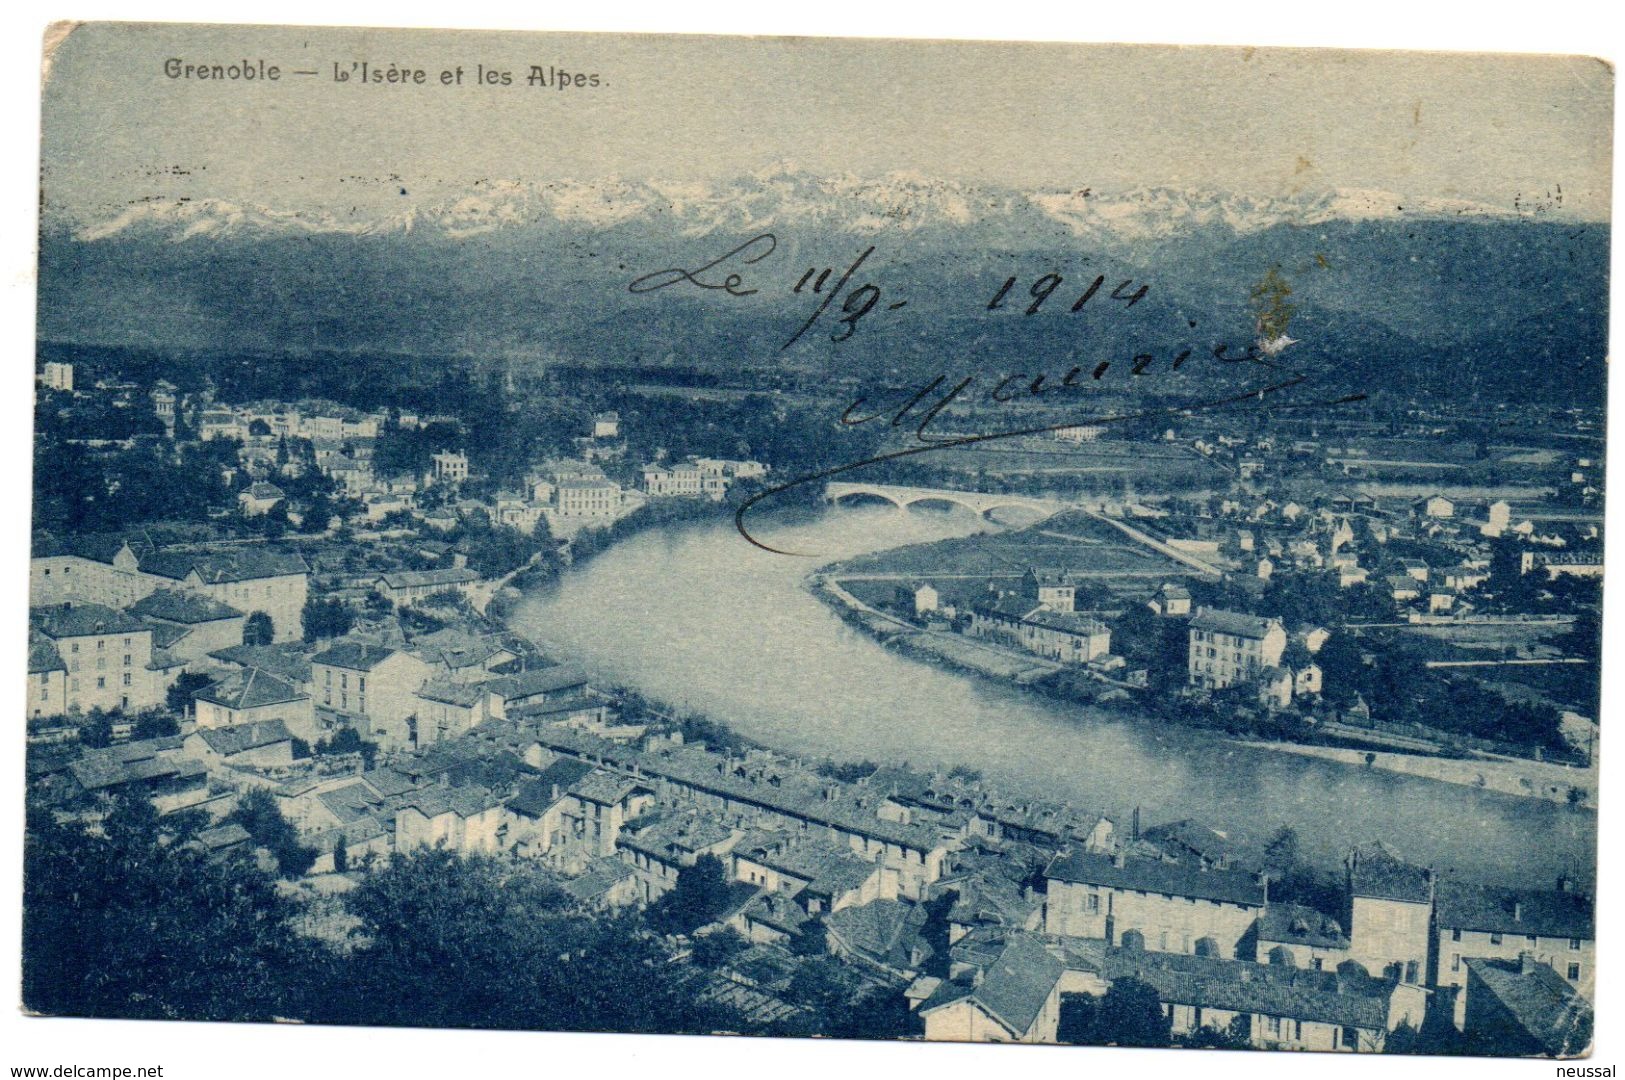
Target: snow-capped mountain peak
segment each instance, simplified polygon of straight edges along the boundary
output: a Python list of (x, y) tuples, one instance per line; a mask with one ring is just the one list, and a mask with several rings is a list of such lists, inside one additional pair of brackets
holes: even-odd
[(518, 227), (549, 225), (603, 230), (655, 219), (684, 235), (808, 225), (858, 234), (980, 227), (1018, 231), (1060, 229), (1094, 242), (1152, 243), (1198, 230), (1219, 229), (1239, 236), (1279, 224), (1306, 225), (1399, 218), (1508, 217), (1512, 211), (1449, 198), (1414, 199), (1379, 191), (1337, 189), (1271, 197), (1160, 187), (1111, 192), (1082, 186), (1068, 190), (1013, 191), (895, 171), (876, 177), (814, 175), (781, 161), (754, 173), (728, 180), (606, 178), (590, 181), (483, 181), (452, 195), (416, 198), (403, 206), (351, 207), (339, 212), (326, 205), (269, 207), (213, 198), (151, 197), (92, 220), (72, 223), (76, 239), (93, 242), (125, 234), (153, 235), (172, 242), (269, 233), (420, 233), (456, 239)]

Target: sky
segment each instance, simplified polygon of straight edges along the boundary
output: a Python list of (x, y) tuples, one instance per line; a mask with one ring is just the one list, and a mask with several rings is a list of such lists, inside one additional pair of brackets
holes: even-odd
[[(443, 198), (482, 179), (697, 179), (736, 176), (786, 161), (811, 173), (876, 176), (895, 171), (1015, 188), (1123, 190), (1164, 185), (1268, 196), (1334, 188), (1380, 189), (1416, 198), (1461, 198), (1500, 207), (1562, 188), (1564, 212), (1596, 220), (1608, 217), (1612, 70), (1594, 59), (1556, 56), (654, 36), (125, 25), (102, 23), (76, 28), (52, 55), (44, 98), (42, 166), (48, 208), (80, 218), (100, 216), (144, 197), (214, 197), (294, 209), (376, 200)], [(168, 78), (169, 60), (207, 64), (262, 60), (284, 69), (280, 82), (218, 82)], [(424, 85), (339, 83), (332, 71), (363, 61), (425, 70)], [(599, 76), (599, 86), (560, 89), (523, 85), (531, 66)], [(513, 85), (476, 86), (477, 66), (513, 73)], [(463, 83), (443, 86), (440, 73), (462, 66)]]

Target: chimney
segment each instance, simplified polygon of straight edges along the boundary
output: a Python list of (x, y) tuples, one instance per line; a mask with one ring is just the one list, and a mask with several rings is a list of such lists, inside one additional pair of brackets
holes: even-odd
[(1518, 900), (1514, 900), (1513, 905), (1513, 915), (1514, 921), (1521, 921), (1522, 909), (1522, 903)]
[(1558, 877), (1556, 884), (1557, 890), (1564, 893), (1571, 893), (1575, 891), (1575, 880), (1571, 875), (1563, 874)]
[(1112, 863), (1114, 867), (1121, 868), (1126, 867), (1126, 856), (1125, 852), (1121, 850), (1117, 850), (1112, 855)]

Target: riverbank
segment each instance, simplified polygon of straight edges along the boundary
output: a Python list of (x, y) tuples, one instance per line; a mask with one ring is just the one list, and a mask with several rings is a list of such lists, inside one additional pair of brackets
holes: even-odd
[(865, 603), (846, 590), (837, 579), (815, 575), (812, 588), (846, 622), (867, 632), (882, 644), (913, 657), (968, 673), (1009, 680), (1021, 683), (1061, 670), (1061, 665), (1031, 654), (951, 633), (924, 629)]
[(1132, 716), (1127, 706), (1094, 705), (1045, 690), (1052, 677), (1025, 688), (1008, 679), (969, 677), (947, 661), (922, 662), (899, 648), (879, 647), (876, 637), (902, 632), (894, 621), (864, 630), (808, 586), (808, 577), (861, 554), (962, 535), (980, 526), (967, 515), (900, 514), (887, 508), (857, 507), (763, 514), (756, 532), (775, 546), (816, 556), (790, 559), (750, 546), (725, 519), (646, 530), (531, 588), (513, 613), (511, 627), (556, 656), (572, 658), (601, 685), (630, 687), (684, 715), (703, 715), (756, 742), (805, 761), (872, 761), (934, 772), (969, 765), (1010, 796), (1108, 810), (1122, 821), (1138, 807), (1147, 820), (1197, 819), (1239, 840), (1265, 840), (1283, 824), (1297, 829), (1307, 856), (1319, 862), (1341, 859), (1351, 844), (1381, 838), (1411, 859), (1494, 880), (1537, 885), (1593, 856), (1597, 815), (1567, 805), (1238, 744), (1231, 740), (1274, 741), (1275, 732), (1198, 728)]
[(1348, 748), (1296, 743), (1233, 739), (1236, 745), (1305, 756), (1371, 769), (1590, 809), (1597, 808), (1598, 773), (1596, 762), (1584, 768), (1524, 760), (1480, 758), (1467, 759), (1360, 750)]
[[(1592, 809), (1596, 806), (1598, 776), (1595, 763), (1585, 768), (1518, 758), (1479, 756), (1465, 758), (1263, 738), (1225, 737), (1224, 742), (1266, 751), (1292, 754), (1512, 796)], [(809, 579), (811, 591), (849, 624), (870, 634), (883, 645), (908, 657), (949, 668), (967, 676), (995, 680), (1032, 693), (1032, 682), (1064, 670), (1063, 666), (1036, 656), (950, 632), (926, 630), (864, 602), (845, 589), (839, 577), (818, 574)], [(1151, 716), (1131, 708), (1112, 708), (1113, 713), (1128, 721), (1149, 722)]]

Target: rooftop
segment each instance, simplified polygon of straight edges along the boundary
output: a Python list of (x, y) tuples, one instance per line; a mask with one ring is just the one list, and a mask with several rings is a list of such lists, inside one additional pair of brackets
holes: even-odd
[(1347, 949), (1350, 944), (1339, 923), (1316, 909), (1296, 904), (1272, 904), (1260, 918), (1258, 926), (1258, 935), (1261, 941), (1303, 945), (1331, 949)]
[(370, 671), (396, 654), (397, 650), (369, 642), (342, 640), (311, 658), (311, 663), (360, 671)]
[(223, 662), (245, 668), (254, 667), (269, 672), (286, 681), (297, 684), (310, 682), (310, 660), (298, 645), (278, 645), (260, 646), (240, 645), (210, 652), (210, 657)]
[(55, 645), (46, 637), (37, 631), (31, 630), (29, 637), (28, 674), (37, 674), (52, 671), (65, 671), (66, 667)]
[(1111, 856), (1076, 850), (1056, 856), (1045, 871), (1045, 878), (1149, 893), (1189, 897), (1236, 904), (1263, 907), (1266, 901), (1266, 886), (1252, 874), (1238, 871), (1205, 870), (1192, 866), (1142, 858), (1115, 859)]
[(589, 763), (569, 758), (560, 758), (546, 768), (538, 775), (524, 782), (516, 795), (508, 800), (510, 810), (532, 817), (539, 817), (562, 797), (570, 787), (594, 769)]
[(1259, 640), (1265, 637), (1271, 629), (1280, 627), (1277, 621), (1249, 614), (1202, 607), (1190, 622), (1190, 629)]
[[(1524, 959), (1516, 961), (1470, 957), (1465, 959), (1468, 970), (1545, 1053), (1556, 1058), (1581, 1055), (1591, 1046), (1594, 1023), (1593, 1010), (1588, 1002), (1554, 970), (1543, 964)], [(1469, 985), (1469, 999), (1476, 988)]]
[(1205, 825), (1192, 819), (1184, 819), (1150, 827), (1141, 834), (1144, 839), (1173, 854), (1190, 853), (1216, 863), (1232, 854), (1233, 846), (1225, 836)]
[(133, 615), (174, 623), (195, 624), (243, 617), (243, 613), (232, 607), (199, 593), (175, 589), (158, 589), (126, 609)]
[(280, 719), (212, 728), (199, 728), (195, 733), (212, 751), (226, 757), (291, 739), (291, 734)]
[(382, 574), (379, 578), (388, 588), (395, 589), (417, 587), (453, 586), (478, 581), (480, 576), (474, 571), (464, 567), (419, 571), (399, 571)]
[(554, 665), (533, 668), (494, 680), (487, 684), (490, 691), (507, 700), (512, 700), (536, 694), (544, 694), (584, 685), (588, 682), (582, 669), (571, 665)]
[(1129, 976), (1154, 986), (1163, 1003), (1198, 1005), (1212, 1009), (1326, 1023), (1380, 1032), (1387, 1029), (1388, 1004), (1396, 983), (1355, 973), (1350, 974), (1173, 953), (1152, 952), (1141, 949), (1108, 947), (1103, 954), (1102, 974), (1112, 982)]
[(1023, 933), (1010, 936), (997, 958), (984, 970), (980, 983), (974, 986), (952, 981), (944, 982), (919, 1009), (923, 1014), (960, 1000), (972, 1000), (1015, 1036), (1025, 1035), (1037, 1020), (1065, 970), (1062, 962), (1051, 955), (1037, 938)]
[(424, 700), (465, 708), (472, 708), (480, 704), (486, 693), (484, 685), (460, 682), (450, 679), (434, 679), (426, 682), (416, 693), (417, 697)]
[(1515, 889), (1482, 886), (1446, 879), (1439, 882), (1436, 895), (1436, 919), (1441, 928), (1521, 935), (1529, 935), (1590, 940), (1595, 936), (1594, 903), (1588, 895), (1571, 891)]
[(138, 567), (144, 572), (182, 581), (195, 572), (204, 584), (221, 584), (285, 576), (308, 574), (309, 568), (300, 555), (245, 545), (224, 551), (204, 552), (157, 551), (141, 556)]
[(149, 628), (137, 617), (99, 604), (87, 603), (65, 603), (30, 609), (30, 621), (33, 629), (54, 640), (114, 634), (150, 633)]
[(249, 668), (230, 675), (216, 683), (194, 693), (196, 699), (209, 702), (234, 710), (249, 709), (308, 699), (308, 695), (274, 675), (256, 668)]
[(89, 792), (132, 782), (194, 778), (201, 782), (207, 771), (203, 764), (183, 758), (177, 753), (182, 743), (178, 737), (142, 740), (88, 752), (68, 764), (67, 768), (81, 786)]
[(1426, 868), (1406, 862), (1380, 841), (1355, 849), (1346, 860), (1350, 891), (1354, 896), (1393, 900), (1414, 903), (1430, 903), (1433, 896), (1433, 873)]

